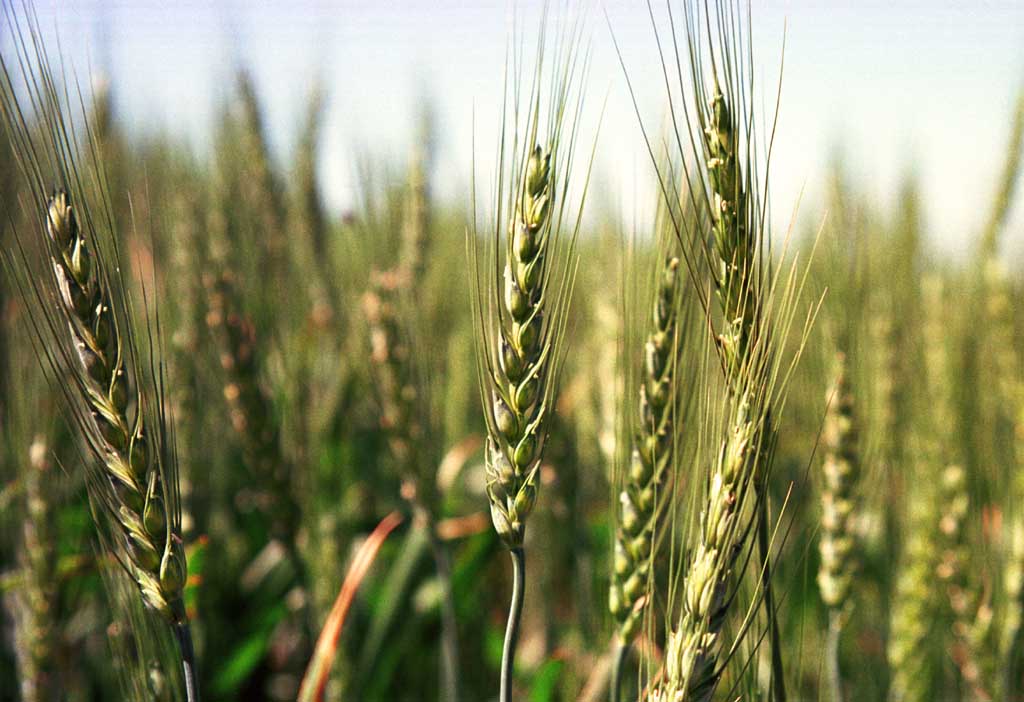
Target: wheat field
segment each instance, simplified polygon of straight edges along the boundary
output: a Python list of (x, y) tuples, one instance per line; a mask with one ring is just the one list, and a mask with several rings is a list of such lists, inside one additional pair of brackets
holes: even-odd
[[(1002, 123), (1000, 159), (986, 165), (998, 187), (974, 211), (968, 255), (952, 257), (934, 247), (914, 169), (889, 201), (871, 197), (840, 160), (788, 231), (774, 225), (770, 162), (777, 121), (785, 119), (786, 90), (760, 78), (780, 60), (755, 53), (756, 24), (745, 0), (667, 0), (631, 9), (651, 16), (648, 39), (660, 60), (644, 66), (617, 52), (626, 97), (642, 73), (663, 87), (664, 119), (635, 110), (652, 192), (650, 226), (620, 209), (598, 174), (603, 96), (587, 92), (593, 42), (619, 47), (615, 26), (598, 12), (521, 14), (493, 79), (503, 87), (496, 144), (442, 131), (427, 105), (407, 119), (416, 138), (400, 165), (370, 158), (355, 168), (359, 198), (342, 213), (323, 198), (324, 90), (309, 94), (288, 161), (274, 157), (267, 113), (251, 71), (238, 65), (201, 153), (167, 133), (138, 137), (115, 108), (118, 86), (69, 69), (30, 3), (3, 3), (0, 88), (0, 701), (183, 700), (527, 702), (926, 701), (1024, 701), (1024, 281), (1014, 209), (1024, 144), (1024, 88)], [(440, 197), (436, 180), (444, 142), (469, 139), (475, 157), (460, 198)]]

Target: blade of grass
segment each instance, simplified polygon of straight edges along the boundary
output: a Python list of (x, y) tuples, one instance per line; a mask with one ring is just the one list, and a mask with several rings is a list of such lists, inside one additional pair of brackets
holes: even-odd
[(332, 667), (339, 638), (348, 612), (359, 586), (373, 563), (379, 550), (388, 536), (403, 520), (402, 514), (394, 510), (382, 520), (362, 545), (354, 558), (326, 622), (317, 641), (313, 656), (303, 678), (298, 697), (298, 702), (322, 702), (323, 692)]

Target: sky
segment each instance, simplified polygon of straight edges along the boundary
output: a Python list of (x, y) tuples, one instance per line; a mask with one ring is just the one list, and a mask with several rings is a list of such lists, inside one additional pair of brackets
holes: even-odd
[[(286, 164), (311, 90), (321, 83), (327, 98), (321, 168), (323, 193), (332, 210), (343, 211), (358, 195), (358, 159), (373, 158), (400, 165), (409, 155), (420, 106), (428, 99), (439, 121), (434, 190), (454, 202), (468, 197), (475, 136), (478, 172), (491, 168), (502, 94), (502, 71), (514, 14), (528, 27), (539, 19), (543, 0), (405, 0), (179, 1), (133, 0), (35, 0), (41, 23), (59, 34), (62, 50), (79, 74), (100, 73), (111, 79), (118, 111), (137, 135), (172, 132), (201, 156), (208, 148), (217, 112), (229, 95), (238, 65), (250, 68), (264, 106), (274, 155)], [(912, 171), (920, 175), (928, 230), (938, 246), (955, 255), (969, 251), (996, 189), (1016, 92), (1024, 88), (1024, 3), (1019, 0), (752, 0), (758, 98), (770, 112), (782, 62), (782, 94), (772, 170), (771, 214), (776, 230), (787, 229), (794, 212), (805, 219), (817, 218), (831, 165), (841, 159), (860, 191), (876, 202), (895, 203), (901, 181)], [(644, 0), (586, 1), (585, 35), (592, 50), (587, 92), (589, 123), (603, 112), (596, 159), (595, 192), (632, 220), (652, 211), (656, 193), (649, 159), (612, 40), (617, 39), (647, 127), (663, 125), (666, 105), (652, 28)], [(1024, 249), (1024, 208), (1017, 206), (1010, 227), (1011, 248)]]

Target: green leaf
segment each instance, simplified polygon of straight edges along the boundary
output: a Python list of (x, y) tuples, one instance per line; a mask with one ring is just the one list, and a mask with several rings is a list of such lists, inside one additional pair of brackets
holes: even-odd
[(535, 675), (529, 698), (531, 702), (550, 702), (556, 699), (558, 685), (564, 666), (564, 662), (559, 660), (549, 660), (542, 665)]

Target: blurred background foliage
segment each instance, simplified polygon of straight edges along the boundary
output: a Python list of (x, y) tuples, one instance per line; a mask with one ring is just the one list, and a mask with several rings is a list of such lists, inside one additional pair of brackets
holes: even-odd
[[(260, 101), (250, 75), (241, 70), (217, 121), (211, 158), (200, 159), (166, 136), (127, 139), (108, 89), (97, 89), (89, 118), (99, 137), (124, 259), (137, 295), (157, 301), (182, 478), (190, 576), (187, 594), (207, 700), (294, 700), (314, 643), (356, 549), (385, 515), (397, 509), (408, 517), (385, 544), (359, 591), (343, 630), (327, 698), (366, 701), (437, 700), (447, 592), (432, 556), (439, 542), (450, 557), (450, 601), (459, 639), (458, 678), (463, 700), (493, 697), (510, 586), (507, 563), (490, 524), (484, 492), (482, 436), (466, 258), (467, 207), (435, 199), (430, 190), (437, 138), (429, 107), (410, 117), (420, 136), (405, 163), (380, 165), (371, 152), (359, 166), (360, 202), (339, 217), (325, 211), (317, 181), (322, 93), (311, 94), (291, 162), (279, 163), (269, 154)], [(901, 554), (914, 533), (907, 506), (917, 500), (941, 511), (940, 477), (948, 461), (964, 466), (969, 508), (962, 530), (962, 575), (975, 593), (981, 636), (1019, 638), (1021, 543), (1024, 467), (1023, 282), (1021, 266), (1000, 256), (1006, 240), (1022, 232), (1003, 230), (1019, 166), (1021, 116), (1006, 115), (1007, 159), (1000, 192), (979, 205), (975, 252), (965, 260), (950, 261), (931, 249), (912, 163), (900, 191), (886, 203), (867, 199), (836, 160), (825, 201), (801, 204), (818, 225), (778, 235), (810, 262), (810, 297), (826, 292), (824, 306), (796, 373), (782, 425), (772, 496), (787, 532), (776, 571), (792, 696), (811, 700), (825, 694), (820, 654), (828, 620), (817, 589), (817, 447), (838, 349), (845, 352), (860, 429), (857, 446), (863, 473), (858, 532), (865, 546), (841, 654), (850, 699), (883, 699), (890, 677), (886, 656)], [(624, 364), (635, 363), (640, 349), (624, 348), (648, 307), (629, 291), (627, 263), (647, 262), (657, 236), (631, 230), (605, 198), (595, 197), (579, 245), (579, 268), (565, 369), (529, 551), (532, 564), (518, 666), (523, 700), (603, 699), (611, 622), (606, 602), (614, 516), (612, 476), (622, 430)], [(5, 280), (0, 287), (0, 422), (0, 590), (5, 606), (0, 653), (0, 698), (95, 700), (119, 698), (109, 642), (124, 633), (112, 618), (93, 537), (78, 453), (35, 358), (22, 307)], [(960, 699), (965, 677), (941, 635), (921, 647), (934, 700)], [(0, 202), (5, 240), (24, 217), (9, 143), (0, 140)], [(936, 588), (927, 624), (933, 632), (953, 630), (959, 616)], [(951, 414), (936, 422), (935, 397), (946, 397)], [(664, 640), (644, 643), (655, 657)], [(935, 569), (946, 546), (934, 544)]]

